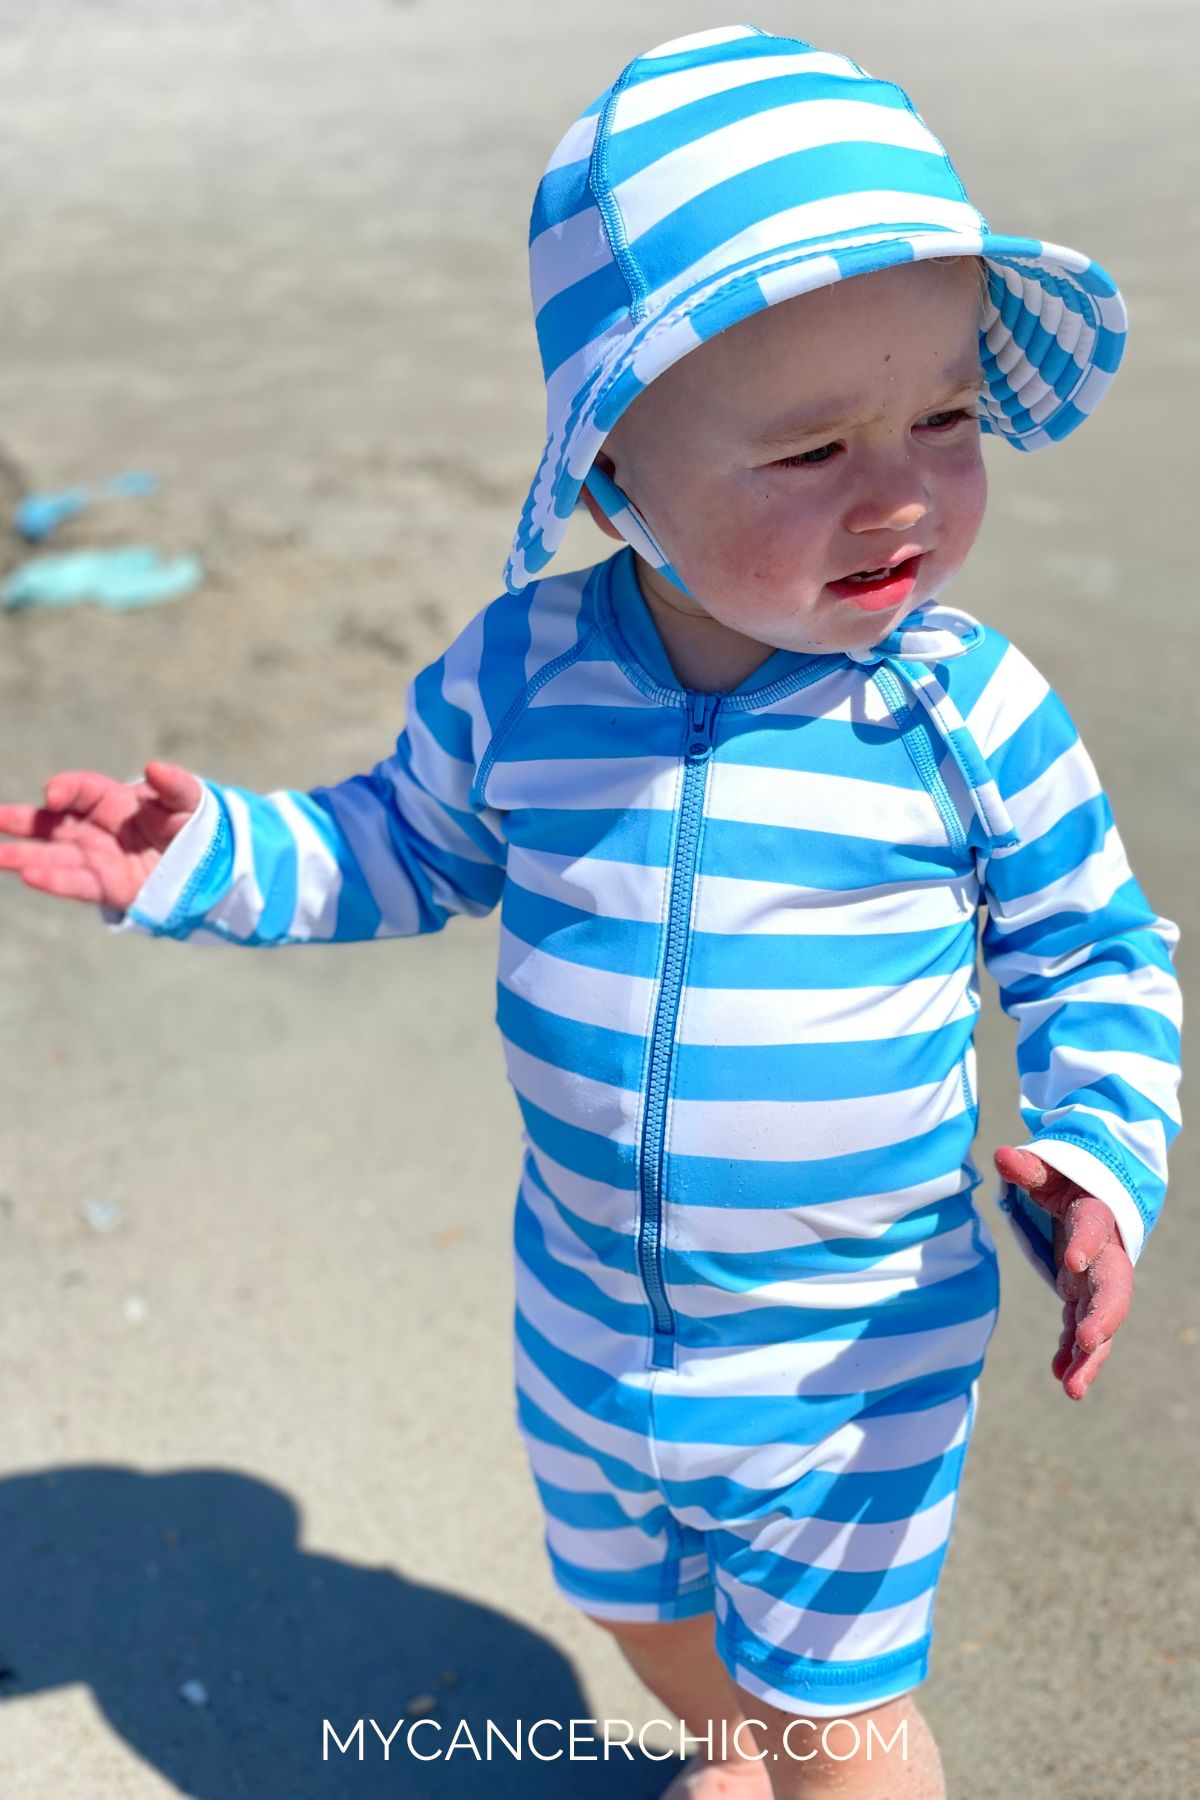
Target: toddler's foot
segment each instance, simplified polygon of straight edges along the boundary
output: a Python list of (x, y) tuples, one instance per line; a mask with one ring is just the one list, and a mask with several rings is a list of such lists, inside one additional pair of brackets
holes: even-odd
[(772, 1800), (772, 1789), (764, 1760), (739, 1759), (724, 1763), (713, 1763), (693, 1758), (687, 1762), (681, 1771), (663, 1792), (659, 1800)]

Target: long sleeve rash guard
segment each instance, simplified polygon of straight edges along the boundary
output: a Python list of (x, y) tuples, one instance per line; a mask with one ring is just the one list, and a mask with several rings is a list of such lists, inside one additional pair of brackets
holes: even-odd
[[(1135, 1262), (1164, 1202), (1168, 1147), (1178, 1129), (1180, 995), (1172, 966), (1178, 927), (1155, 913), (1131, 871), (1098, 775), (1063, 702), (1014, 644), (959, 610), (927, 606), (869, 654), (778, 652), (731, 693), (701, 694), (680, 687), (643, 604), (628, 550), (589, 570), (546, 579), (486, 606), (408, 689), (407, 721), (393, 752), (370, 771), (332, 786), (260, 795), (206, 781), (203, 802), (115, 927), (181, 938), (270, 946), (419, 935), (502, 904), (497, 1017), (531, 1152), (550, 1191), (562, 1169), (631, 1199), (610, 1228), (633, 1238), (657, 1330), (671, 1318), (658, 1256), (672, 1213), (756, 1194), (758, 1204), (834, 1209), (841, 1228), (898, 1229), (896, 1208), (870, 1225), (880, 1195), (908, 1195), (917, 1210), (935, 1194), (975, 1185), (977, 950), (1015, 1023), (1021, 1116), (1039, 1156), (1109, 1204)], [(1007, 1183), (997, 1197), (1025, 1256), (1052, 1284), (1051, 1218)]]

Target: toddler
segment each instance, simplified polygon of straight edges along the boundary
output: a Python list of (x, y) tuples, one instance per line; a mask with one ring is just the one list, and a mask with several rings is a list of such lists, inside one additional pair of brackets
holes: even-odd
[[(517, 1404), (558, 1587), (615, 1638), (646, 1684), (699, 1735), (703, 1751), (670, 1784), (671, 1796), (943, 1795), (938, 1751), (910, 1695), (928, 1674), (931, 1618), (998, 1303), (997, 1249), (975, 1202), (977, 939), (1016, 1032), (1025, 1146), (999, 1149), (1000, 1205), (1028, 1262), (1063, 1301), (1054, 1376), (1081, 1399), (1128, 1309), (1132, 1270), (1163, 1201), (1178, 1082), (1177, 927), (1154, 912), (1128, 866), (1106, 797), (1064, 704), (1015, 646), (942, 597), (969, 555), (986, 507), (981, 433), (1028, 451), (1048, 447), (1086, 420), (1119, 365), (1126, 313), (1110, 277), (1078, 251), (990, 231), (907, 95), (841, 56), (741, 25), (676, 40), (636, 58), (561, 139), (535, 196), (529, 260), (550, 430), (499, 596), (414, 680), (395, 753), (337, 786), (261, 796), (152, 761), (136, 785), (85, 772), (55, 775), (40, 807), (0, 807), (0, 863), (44, 891), (100, 904), (112, 929), (252, 946), (418, 935), (501, 905), (497, 1020), (526, 1130), (515, 1219)], [(577, 504), (623, 547), (589, 570), (545, 573)], [(859, 1727), (860, 1752), (825, 1730), (837, 1718)]]

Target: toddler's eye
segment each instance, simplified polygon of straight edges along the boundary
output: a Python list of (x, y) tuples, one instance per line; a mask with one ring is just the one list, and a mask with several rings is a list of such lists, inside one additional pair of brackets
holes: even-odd
[(819, 466), (820, 462), (827, 460), (826, 453), (833, 451), (838, 447), (833, 443), (822, 446), (816, 450), (800, 453), (781, 459), (778, 466), (786, 467), (805, 466)]
[[(932, 413), (921, 422), (939, 434), (947, 433), (964, 420), (980, 420), (983, 416), (982, 406), (974, 405)], [(774, 466), (786, 468), (822, 466), (839, 446), (832, 442), (814, 450), (796, 454), (778, 460)]]
[(944, 430), (948, 428), (946, 424), (939, 425), (936, 421), (948, 421), (950, 426), (954, 425), (965, 419), (977, 419), (982, 416), (980, 408), (972, 406), (957, 408), (928, 415), (924, 422), (937, 430)]

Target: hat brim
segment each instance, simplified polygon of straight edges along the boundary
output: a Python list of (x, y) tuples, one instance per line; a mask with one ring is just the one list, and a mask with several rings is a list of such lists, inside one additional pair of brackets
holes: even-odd
[(986, 384), (981, 429), (1027, 452), (1045, 448), (1067, 436), (1092, 413), (1116, 373), (1126, 341), (1127, 314), (1120, 292), (1107, 272), (1079, 251), (1038, 240), (930, 226), (862, 241), (783, 246), (667, 296), (633, 331), (618, 338), (610, 362), (602, 362), (575, 397), (560, 430), (549, 437), (520, 521), (504, 580), (510, 592), (519, 592), (547, 566), (559, 545), (597, 452), (618, 418), (650, 382), (703, 341), (773, 304), (838, 281), (906, 262), (958, 256), (982, 257), (987, 265), (989, 301), (980, 332), (980, 355)]

